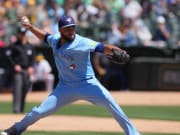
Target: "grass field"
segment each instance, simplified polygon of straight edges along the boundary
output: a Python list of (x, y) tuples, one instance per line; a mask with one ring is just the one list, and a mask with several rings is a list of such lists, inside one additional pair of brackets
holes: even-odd
[[(180, 121), (180, 106), (121, 106), (124, 111), (128, 116), (129, 118), (148, 119), (165, 120)], [(87, 116), (106, 117), (111, 117), (111, 115), (103, 108), (93, 105), (85, 105), (74, 104), (64, 107), (56, 112), (55, 115), (68, 115)], [(2, 109), (0, 109), (0, 113), (12, 113), (12, 104), (9, 102), (0, 102), (0, 108), (4, 108)], [(40, 103), (27, 103), (26, 105), (25, 112), (26, 112), (30, 111), (32, 107), (39, 104)]]
[[(122, 106), (121, 104), (121, 107), (125, 112), (128, 116), (130, 118), (145, 119), (164, 120), (176, 121), (180, 121), (180, 106)], [(67, 106), (62, 108), (62, 109), (57, 111), (54, 115), (61, 115), (86, 116), (107, 117), (111, 117), (111, 115), (103, 108), (94, 105), (86, 104), (72, 104)], [(48, 134), (55, 135), (124, 135), (123, 133), (115, 132), (79, 132), (75, 131), (71, 132), (63, 132), (65, 131), (59, 132), (50, 132), (40, 131), (42, 132), (36, 131), (28, 131), (23, 134), (24, 135), (50, 135)], [(2, 101), (4, 102), (0, 102), (0, 114), (11, 114), (12, 112), (12, 103), (10, 102), (6, 102)], [(27, 102), (25, 109), (25, 112), (30, 112), (31, 108), (40, 104), (39, 102)], [(170, 133), (172, 134), (158, 133), (143, 133), (143, 135), (180, 135), (180, 134), (176, 134)]]

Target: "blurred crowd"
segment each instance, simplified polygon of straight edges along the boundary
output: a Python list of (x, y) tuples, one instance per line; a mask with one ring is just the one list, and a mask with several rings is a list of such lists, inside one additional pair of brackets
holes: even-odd
[[(168, 47), (172, 48), (180, 46), (180, 22), (179, 18), (180, 14), (180, 0), (0, 0), (0, 47), (5, 47), (16, 41), (16, 35), (18, 24), (18, 17), (24, 15), (28, 16), (33, 24), (34, 24), (46, 31), (50, 33), (57, 33), (57, 24), (58, 18), (64, 14), (72, 15), (78, 24), (77, 30), (79, 33), (92, 38), (96, 40), (114, 44), (120, 46), (128, 47), (133, 46), (145, 46)], [(29, 42), (38, 46), (42, 43), (29, 32), (27, 34)]]
[[(7, 47), (17, 42), (19, 24), (18, 17), (25, 15), (30, 19), (31, 23), (50, 33), (57, 33), (58, 27), (57, 23), (60, 16), (65, 14), (73, 17), (79, 26), (76, 27), (77, 33), (95, 40), (123, 47), (139, 46), (144, 47), (148, 46), (160, 48), (180, 48), (180, 0), (0, 0), (0, 48)], [(127, 70), (126, 65), (117, 66), (110, 63), (107, 58), (99, 54), (95, 54), (94, 57), (97, 58), (93, 61), (96, 74), (98, 79), (109, 89), (127, 89), (128, 87)], [(42, 77), (39, 75), (49, 74), (45, 77), (47, 86), (45, 86), (47, 90), (52, 89), (54, 81), (54, 77), (52, 77), (51, 70), (44, 58), (40, 57), (42, 63), (40, 65), (40, 61), (36, 61), (34, 69), (37, 76), (33, 76), (32, 82), (42, 81)], [(27, 31), (25, 37), (28, 42), (36, 46), (39, 46), (44, 43), (34, 36), (31, 32)], [(48, 67), (45, 69), (41, 68), (43, 67)], [(112, 86), (118, 86), (113, 88)]]

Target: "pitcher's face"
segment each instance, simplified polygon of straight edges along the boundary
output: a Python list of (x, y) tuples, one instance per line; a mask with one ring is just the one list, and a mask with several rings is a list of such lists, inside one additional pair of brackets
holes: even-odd
[(59, 30), (61, 34), (61, 38), (62, 38), (67, 41), (71, 41), (74, 40), (75, 36), (75, 26), (69, 26), (71, 27), (60, 28)]

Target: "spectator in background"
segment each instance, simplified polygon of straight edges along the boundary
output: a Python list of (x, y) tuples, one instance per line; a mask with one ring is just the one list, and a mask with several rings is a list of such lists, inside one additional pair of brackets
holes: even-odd
[(104, 3), (106, 3), (108, 7), (111, 14), (111, 22), (118, 22), (119, 21), (121, 17), (120, 14), (122, 10), (125, 6), (125, 0), (108, 0)]
[[(2, 18), (0, 18), (0, 48), (2, 48), (6, 46), (6, 43), (4, 39), (6, 34), (6, 29), (3, 22)], [(0, 14), (1, 14), (1, 13), (0, 12)]]
[(6, 47), (6, 43), (2, 40), (0, 38), (0, 48), (2, 48)]
[(154, 10), (157, 16), (165, 16), (166, 17), (168, 13), (168, 11), (167, 0), (156, 0), (156, 1), (153, 6), (153, 10)]
[[(180, 10), (179, 12), (180, 6), (180, 0), (167, 0), (167, 4), (169, 12), (171, 12), (175, 15), (179, 17), (180, 17)], [(178, 12), (177, 13), (177, 11), (178, 11)]]
[(5, 28), (1, 19), (0, 20), (0, 48), (2, 48), (6, 46), (6, 43), (3, 39), (4, 35), (5, 37), (6, 32)]
[(152, 7), (152, 0), (139, 0), (139, 2), (142, 8), (142, 13), (141, 17), (144, 19), (149, 18), (151, 17)]
[(112, 33), (109, 33), (108, 40), (109, 43), (118, 45), (119, 46), (123, 46), (128, 47), (137, 45), (138, 42), (137, 41), (136, 35), (134, 29), (132, 27), (132, 22), (130, 18), (123, 18), (122, 22), (119, 25), (119, 26), (115, 24), (113, 25), (112, 26)]
[(126, 4), (123, 10), (122, 11), (122, 17), (125, 18), (129, 18), (134, 22), (141, 17), (142, 13), (142, 8), (140, 4), (139, 5), (138, 1), (132, 0), (125, 0)]
[(150, 41), (152, 40), (152, 34), (150, 30), (146, 25), (142, 19), (138, 19), (135, 23), (134, 28), (136, 35), (137, 38), (140, 45), (143, 46), (148, 46)]
[[(171, 40), (173, 40), (172, 44), (177, 45), (179, 34), (178, 24), (173, 21), (169, 15), (173, 13), (178, 23), (179, 10), (180, 2), (179, 0), (99, 0), (101, 1), (93, 0), (50, 0), (46, 1), (40, 0), (37, 1), (33, 0), (7, 0), (5, 1), (0, 1), (0, 19), (2, 20), (3, 28), (4, 26), (6, 31), (5, 35), (0, 37), (2, 47), (7, 46), (13, 42), (14, 42), (14, 36), (16, 32), (17, 20), (17, 15), (26, 15), (30, 17), (32, 23), (38, 26), (43, 29), (42, 24), (46, 25), (48, 22), (51, 30), (52, 28), (52, 33), (57, 33), (57, 21), (60, 16), (67, 14), (73, 16), (78, 23), (78, 31), (82, 34), (88, 37), (92, 37), (98, 40), (107, 42), (108, 33), (111, 31), (111, 27), (114, 27), (114, 23), (120, 23), (125, 18), (131, 18), (133, 27), (136, 35), (141, 44), (146, 46), (151, 45), (152, 35), (155, 31), (154, 27), (156, 23), (156, 16), (163, 16), (167, 19), (171, 29)], [(38, 46), (42, 43), (30, 33), (28, 31), (28, 36), (30, 43)], [(93, 29), (96, 24), (97, 29)], [(114, 29), (118, 29), (117, 25)]]
[(157, 19), (157, 24), (154, 35), (153, 36), (153, 41), (156, 41), (157, 43), (157, 45), (164, 46), (168, 45), (170, 38), (170, 31), (168, 27), (166, 25), (166, 21), (164, 17), (162, 16), (158, 16)]
[(53, 89), (54, 83), (54, 75), (50, 72), (52, 72), (52, 69), (49, 63), (45, 58), (43, 54), (38, 54), (35, 58), (34, 71), (31, 77), (31, 81), (34, 83), (39, 81), (42, 82), (42, 80), (45, 84), (45, 90), (50, 91), (54, 90)]
[[(126, 5), (124, 9), (122, 10), (122, 14), (123, 18), (130, 18), (132, 22), (132, 28), (134, 29), (137, 40), (138, 38), (138, 43), (142, 44), (143, 45), (148, 41), (152, 39), (151, 31), (150, 31), (148, 27), (150, 22), (148, 22), (148, 20), (143, 19), (149, 15), (147, 12), (148, 9), (151, 9), (151, 5), (150, 5), (151, 3), (147, 1), (146, 0), (146, 4), (145, 1), (141, 2), (141, 5), (138, 1), (134, 0), (126, 0)], [(150, 12), (149, 10), (148, 12)], [(142, 7), (143, 6), (145, 7)]]
[(17, 41), (13, 44), (7, 48), (6, 52), (6, 56), (7, 56), (11, 64), (13, 72), (13, 80), (14, 78), (13, 85), (13, 113), (22, 113), (24, 112), (25, 100), (27, 93), (31, 85), (30, 80), (30, 76), (33, 72), (34, 56), (35, 52), (33, 47), (29, 44), (27, 42), (25, 34), (26, 34), (26, 29), (22, 27), (19, 27), (18, 30), (17, 37)]
[(141, 17), (144, 23), (148, 29), (152, 30), (153, 28), (153, 22), (154, 22), (152, 18), (155, 16), (153, 16), (154, 14), (153, 10), (152, 6), (153, 8), (153, 4), (152, 0), (140, 0), (139, 2), (141, 5), (142, 9), (142, 13)]

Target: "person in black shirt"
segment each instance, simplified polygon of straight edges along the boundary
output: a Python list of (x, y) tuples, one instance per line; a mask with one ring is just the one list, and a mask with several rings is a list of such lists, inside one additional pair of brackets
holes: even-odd
[(153, 36), (153, 40), (156, 41), (160, 41), (166, 43), (164, 44), (169, 44), (171, 36), (171, 33), (169, 28), (167, 24), (166, 23), (166, 19), (162, 16), (158, 16), (157, 19), (157, 25), (155, 29), (155, 32)]
[(16, 113), (22, 113), (24, 112), (25, 98), (29, 89), (30, 89), (31, 84), (30, 80), (30, 76), (33, 72), (33, 66), (34, 62), (35, 50), (32, 45), (28, 44), (25, 34), (26, 34), (26, 29), (22, 27), (20, 27), (18, 28), (17, 37), (17, 41), (8, 47), (6, 51), (6, 55), (8, 58), (11, 64), (13, 72), (13, 112)]

